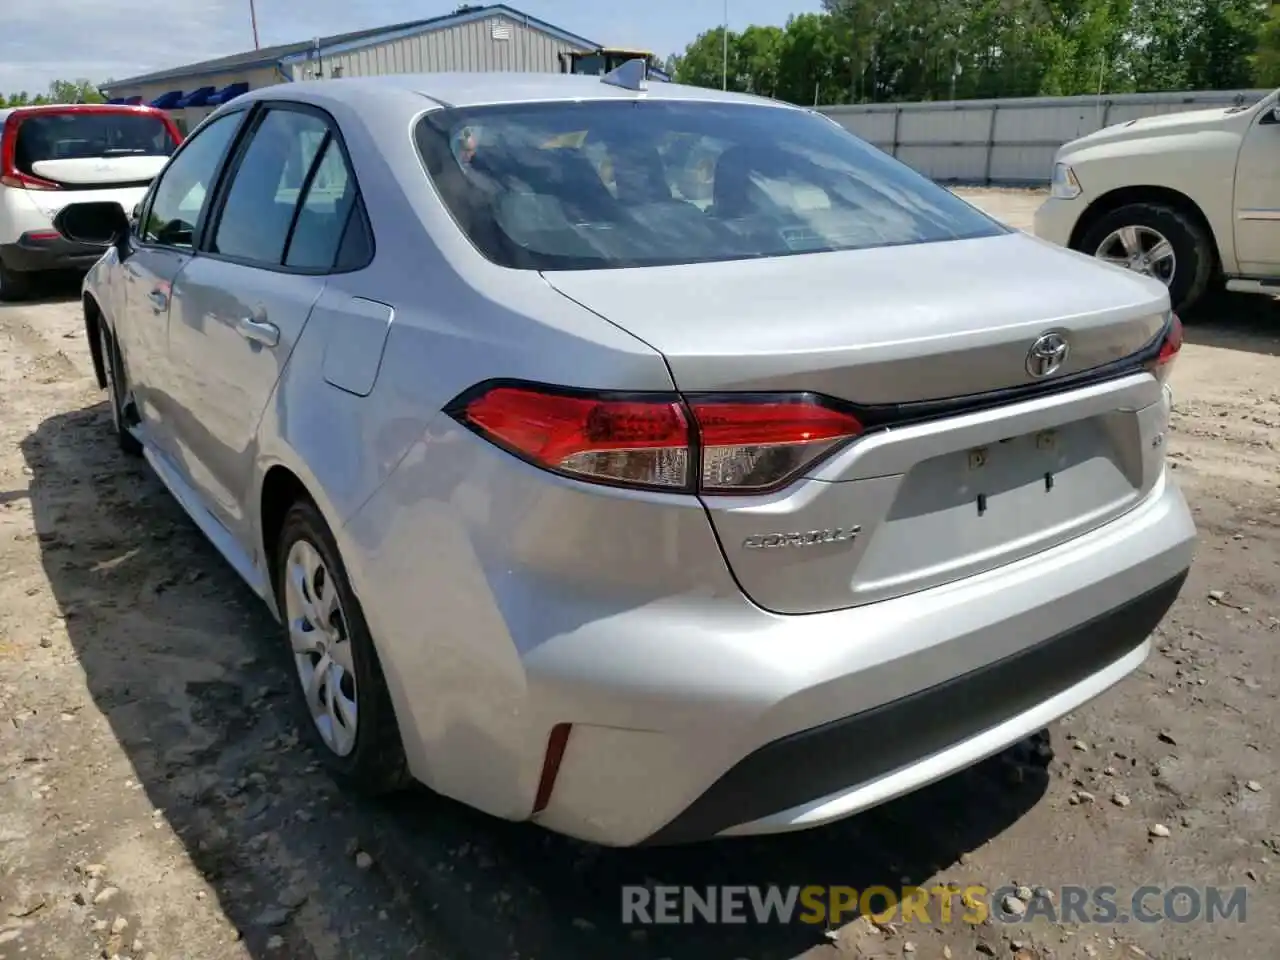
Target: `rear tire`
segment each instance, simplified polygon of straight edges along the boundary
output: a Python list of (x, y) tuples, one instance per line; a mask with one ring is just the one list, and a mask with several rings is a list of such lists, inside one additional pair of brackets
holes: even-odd
[(1173, 248), (1174, 262), (1172, 275), (1167, 284), (1173, 309), (1180, 313), (1190, 309), (1205, 293), (1216, 268), (1216, 256), (1212, 238), (1196, 218), (1174, 207), (1159, 203), (1135, 203), (1120, 207), (1105, 214), (1091, 225), (1081, 238), (1077, 250), (1098, 257), (1111, 236), (1126, 227), (1135, 227), (1149, 236), (1153, 234), (1165, 238)]
[(369, 795), (382, 795), (410, 784), (403, 746), (387, 686), (369, 629), (328, 526), (313, 503), (300, 499), (286, 514), (278, 541), (275, 566), (275, 590), (289, 652), (297, 678), (295, 689), (301, 720), (320, 757), (334, 778), (348, 787)]
[(125, 414), (128, 394), (127, 382), (114, 339), (101, 318), (98, 323), (99, 339), (113, 428), (121, 451), (130, 456), (141, 456), (143, 452), (142, 443), (130, 432)]
[(31, 278), (30, 274), (11, 270), (0, 261), (0, 301), (14, 302), (26, 299), (30, 295), (31, 287)]

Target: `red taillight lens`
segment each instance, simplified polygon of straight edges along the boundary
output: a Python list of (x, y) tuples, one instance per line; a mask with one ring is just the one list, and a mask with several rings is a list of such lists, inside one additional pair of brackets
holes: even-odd
[(854, 416), (828, 407), (818, 398), (806, 394), (694, 397), (686, 405), (676, 394), (632, 395), (568, 393), (526, 386), (501, 385), (487, 388), (452, 411), (456, 418), (492, 442), (538, 466), (587, 480), (624, 486), (721, 494), (750, 494), (772, 490), (786, 484), (841, 443), (859, 434), (863, 428)]
[(542, 467), (596, 481), (646, 487), (685, 489), (689, 484), (689, 429), (683, 409), (676, 398), (619, 397), (554, 394), (528, 388), (502, 386), (490, 389), (465, 405), (461, 418), (491, 440)]
[(862, 433), (862, 424), (852, 415), (826, 407), (810, 397), (760, 397), (747, 400), (692, 400), (690, 404), (699, 432), (701, 447), (701, 490), (713, 493), (748, 493), (773, 488), (788, 480), (843, 441)]
[(55, 190), (60, 189), (56, 183), (15, 171), (11, 173), (0, 175), (0, 185), (17, 189), (40, 190)]
[(1172, 369), (1173, 365), (1183, 345), (1183, 326), (1176, 314), (1171, 314), (1171, 320), (1166, 330), (1157, 355), (1149, 364), (1149, 368), (1161, 383), (1167, 381)]

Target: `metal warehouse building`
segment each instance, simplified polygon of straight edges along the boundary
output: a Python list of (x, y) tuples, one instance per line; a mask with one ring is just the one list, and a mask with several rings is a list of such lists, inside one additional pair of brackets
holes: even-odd
[(592, 50), (600, 45), (502, 4), (461, 7), (449, 15), (266, 48), (104, 84), (102, 91), (112, 102), (149, 104), (168, 110), (184, 128), (190, 129), (219, 104), (245, 92), (273, 84), (306, 79), (440, 71), (487, 71), (560, 72), (562, 54)]

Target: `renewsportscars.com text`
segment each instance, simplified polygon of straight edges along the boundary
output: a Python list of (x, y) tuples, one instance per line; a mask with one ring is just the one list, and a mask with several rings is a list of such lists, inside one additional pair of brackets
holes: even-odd
[(1029, 897), (1026, 888), (945, 885), (898, 888), (875, 886), (860, 890), (850, 886), (706, 886), (623, 886), (621, 893), (623, 924), (782, 924), (801, 923), (834, 926), (866, 914), (877, 922), (935, 925), (959, 922), (974, 925), (992, 921), (1014, 924), (1039, 918), (1069, 924), (1245, 922), (1247, 914), (1247, 888), (1143, 885), (1123, 893), (1115, 886), (1063, 886), (1050, 890), (1039, 886)]

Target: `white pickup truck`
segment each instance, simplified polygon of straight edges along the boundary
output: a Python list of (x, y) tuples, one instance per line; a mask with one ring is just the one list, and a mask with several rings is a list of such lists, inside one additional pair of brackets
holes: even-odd
[(1111, 126), (1064, 145), (1055, 156), (1050, 198), (1035, 213), (1035, 235), (1095, 256), (1107, 262), (1161, 279), (1169, 288), (1174, 310), (1185, 311), (1215, 282), (1224, 281), (1228, 290), (1280, 295), (1280, 106), (1278, 90), (1250, 106), (1176, 113), (1139, 119)]

